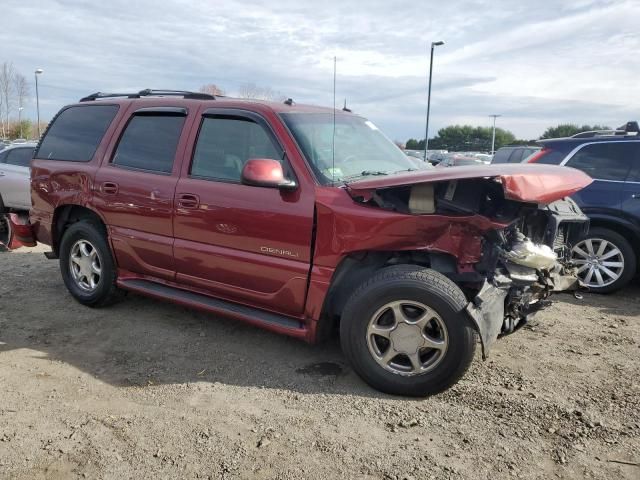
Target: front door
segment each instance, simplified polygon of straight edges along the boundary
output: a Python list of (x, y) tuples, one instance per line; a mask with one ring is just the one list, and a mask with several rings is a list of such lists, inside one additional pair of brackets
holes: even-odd
[(593, 183), (576, 193), (573, 197), (585, 214), (590, 216), (605, 215), (618, 215), (621, 208), (623, 186), (632, 163), (631, 154), (631, 146), (630, 142), (613, 141), (586, 144), (570, 158), (561, 164), (581, 170), (589, 175), (594, 179)]
[(640, 231), (640, 141), (636, 141), (630, 144), (633, 154), (630, 158), (632, 166), (624, 186), (622, 193), (622, 208), (626, 220), (635, 227), (636, 231)]
[(294, 192), (240, 184), (241, 171), (246, 161), (252, 158), (269, 158), (285, 162), (285, 171), (289, 171), (283, 149), (264, 119), (250, 112), (226, 110), (222, 112), (202, 115), (190, 162), (185, 162), (176, 190), (174, 225), (175, 238), (174, 249), (177, 282), (200, 288), (217, 297), (258, 306), (275, 312), (292, 315), (302, 315), (311, 258), (311, 246), (314, 206), (313, 190), (301, 185)]
[(110, 236), (119, 268), (132, 272), (172, 280), (176, 277), (173, 256), (173, 201), (179, 172), (182, 144), (180, 140), (185, 124), (187, 111), (183, 108), (155, 107), (137, 109), (129, 119), (115, 148), (106, 154), (110, 160), (102, 165), (96, 174), (94, 192), (94, 203), (98, 211), (102, 214), (110, 228)]

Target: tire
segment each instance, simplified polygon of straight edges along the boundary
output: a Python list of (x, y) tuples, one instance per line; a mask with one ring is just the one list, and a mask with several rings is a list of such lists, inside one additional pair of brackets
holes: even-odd
[(6, 214), (0, 213), (0, 253), (8, 251), (7, 247), (9, 242), (10, 232), (10, 225)]
[[(616, 291), (626, 286), (635, 276), (637, 263), (637, 258), (633, 248), (627, 239), (616, 232), (606, 228), (593, 227), (574, 245), (572, 253), (572, 261), (578, 264), (578, 275), (591, 292), (604, 294)], [(604, 253), (598, 254), (602, 242), (606, 242)], [(588, 275), (594, 266), (592, 276)], [(590, 244), (593, 255), (588, 249)], [(588, 263), (595, 260), (595, 264)], [(589, 255), (593, 260), (589, 261)], [(616, 265), (622, 264), (621, 268)], [(619, 251), (618, 255), (614, 250)], [(615, 278), (611, 274), (615, 274)]]
[[(80, 220), (72, 225), (64, 232), (60, 246), (60, 267), (63, 280), (70, 293), (79, 303), (91, 307), (99, 307), (111, 304), (118, 300), (122, 295), (122, 291), (116, 287), (117, 272), (115, 263), (108, 244), (105, 228), (101, 225), (89, 220)], [(89, 272), (88, 264), (90, 263), (92, 276), (91, 280), (86, 276), (79, 279), (79, 275), (74, 275), (72, 268), (80, 270), (79, 266), (72, 267), (72, 256), (79, 259)], [(91, 254), (86, 256), (82, 254), (82, 245), (86, 246), (85, 250)], [(99, 267), (100, 274), (95, 273), (94, 267)], [(95, 249), (95, 257), (91, 256)], [(98, 262), (94, 261), (97, 256)], [(95, 285), (91, 286), (92, 281)]]
[[(359, 376), (372, 387), (383, 392), (396, 395), (422, 397), (442, 392), (457, 382), (469, 368), (474, 356), (476, 345), (476, 333), (465, 311), (467, 300), (456, 284), (438, 272), (424, 268), (403, 266), (386, 267), (357, 289), (345, 305), (340, 324), (340, 339), (343, 352)], [(423, 315), (424, 306), (430, 313), (424, 312), (424, 318), (434, 315), (425, 328), (413, 324), (414, 319)], [(432, 349), (419, 346), (425, 337), (438, 339), (439, 349)], [(396, 350), (411, 351), (417, 347), (417, 364), (403, 353), (395, 354)], [(370, 333), (374, 327), (377, 333), (383, 329), (390, 339)], [(393, 355), (388, 363), (382, 358), (389, 352)], [(396, 315), (412, 322), (397, 322)], [(393, 345), (397, 345), (393, 350), (387, 350)], [(385, 326), (379, 322), (391, 322)], [(397, 304), (400, 311), (396, 314)]]

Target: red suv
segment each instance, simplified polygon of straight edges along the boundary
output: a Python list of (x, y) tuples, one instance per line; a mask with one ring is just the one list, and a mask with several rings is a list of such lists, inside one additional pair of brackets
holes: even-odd
[(82, 304), (93, 307), (105, 306), (127, 290), (234, 318), (314, 343), (338, 329), (342, 346), (355, 371), (372, 386), (388, 393), (421, 396), (444, 390), (461, 378), (472, 360), (478, 333), (484, 357), (498, 336), (513, 332), (546, 303), (551, 292), (577, 287), (576, 272), (569, 262), (571, 242), (586, 230), (587, 219), (567, 197), (592, 181), (581, 171), (555, 166), (502, 165), (431, 170), (403, 154), (372, 122), (348, 112), (303, 105), (230, 99), (186, 92), (145, 90), (136, 94), (94, 94), (60, 110), (40, 141), (31, 165), (32, 208), (29, 219), (12, 214), (12, 233), (25, 244), (35, 240), (52, 246), (48, 258), (59, 258), (63, 280), (70, 293)]

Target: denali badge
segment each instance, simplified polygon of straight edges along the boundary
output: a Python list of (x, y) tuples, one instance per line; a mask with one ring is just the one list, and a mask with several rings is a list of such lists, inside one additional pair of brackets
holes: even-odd
[(266, 253), (284, 256), (288, 256), (294, 258), (298, 258), (299, 256), (297, 252), (293, 252), (289, 250), (275, 248), (271, 247), (264, 246), (260, 247), (261, 252)]

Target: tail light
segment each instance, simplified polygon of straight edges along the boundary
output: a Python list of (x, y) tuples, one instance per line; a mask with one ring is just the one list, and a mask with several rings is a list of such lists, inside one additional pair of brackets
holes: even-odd
[(536, 153), (533, 154), (523, 161), (526, 163), (534, 163), (538, 161), (543, 157), (550, 153), (551, 153), (552, 149), (545, 147), (544, 146), (541, 150)]

